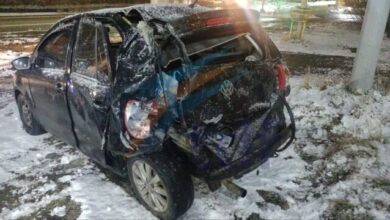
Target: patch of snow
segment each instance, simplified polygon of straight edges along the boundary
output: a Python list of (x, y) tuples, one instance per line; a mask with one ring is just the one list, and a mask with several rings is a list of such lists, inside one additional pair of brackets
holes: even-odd
[(206, 12), (210, 10), (209, 8), (197, 5), (196, 5), (192, 8), (187, 4), (145, 4), (140, 7), (140, 10), (145, 12), (151, 17), (159, 19), (166, 21), (171, 21), (179, 19), (186, 16), (189, 16), (195, 13), (199, 13)]
[(4, 52), (0, 52), (0, 66), (2, 66), (6, 64), (10, 64), (11, 61), (21, 55), (23, 53), (19, 53), (11, 51), (2, 51)]
[(63, 183), (70, 182), (72, 180), (73, 176), (69, 175), (65, 175), (67, 176), (64, 176), (58, 179), (59, 181)]
[(55, 207), (50, 214), (52, 216), (64, 217), (66, 213), (66, 208), (65, 206), (61, 206), (59, 207)]
[[(357, 25), (338, 23), (324, 23), (309, 22), (305, 32), (303, 41), (289, 40), (288, 38), (289, 32), (277, 30), (277, 31), (270, 30), (269, 35), (276, 45), (281, 51), (293, 53), (299, 53), (314, 54), (335, 56), (354, 57), (356, 56), (356, 49), (358, 48), (360, 41), (360, 27)], [(388, 61), (390, 58), (390, 38), (384, 37), (382, 44), (382, 48), (379, 60), (381, 61), (378, 67), (390, 69), (390, 65)]]
[(78, 219), (101, 219), (105, 216), (111, 219), (125, 219), (130, 217), (135, 218), (138, 216), (149, 219), (155, 219), (155, 217), (133, 198), (128, 195), (123, 189), (109, 181), (103, 179), (94, 173), (92, 173), (80, 177), (72, 181), (70, 187), (65, 190), (65, 193), (71, 195), (73, 200), (82, 204), (81, 205), (82, 212)]
[[(85, 13), (101, 14), (105, 14), (122, 13), (127, 14), (133, 10), (138, 10), (146, 20), (150, 20), (150, 19), (154, 18), (169, 22), (174, 20), (179, 19), (185, 16), (189, 16), (195, 13), (199, 13), (209, 11), (210, 9), (202, 6), (196, 5), (192, 8), (187, 4), (141, 4), (135, 5), (129, 7), (119, 8), (110, 8), (91, 11)], [(73, 15), (63, 18), (65, 19), (75, 16)]]
[[(266, 1), (263, 8), (262, 1), (258, 1), (252, 4), (251, 4), (250, 8), (261, 11), (261, 9), (265, 10), (262, 12), (267, 13), (275, 13), (279, 11), (287, 11), (295, 7), (301, 6), (301, 3), (295, 2), (279, 2), (281, 3), (276, 2)], [(336, 1), (308, 1), (308, 6), (310, 7), (327, 6), (336, 5)]]
[(36, 43), (40, 40), (37, 38), (18, 38), (16, 39), (10, 39), (4, 40), (0, 40), (0, 46), (4, 45), (5, 46), (17, 44), (15, 45), (22, 45), (28, 43)]
[(0, 51), (0, 77), (5, 77), (10, 76), (12, 75), (14, 71), (10, 69), (12, 68), (11, 64), (11, 61), (21, 56), (26, 55), (26, 53), (22, 53), (11, 51)]
[(68, 164), (72, 161), (78, 158), (78, 156), (76, 155), (66, 155), (62, 156), (60, 160), (60, 164), (64, 165)]
[(219, 115), (210, 119), (206, 120), (204, 120), (204, 123), (207, 124), (217, 124), (223, 117), (222, 113), (221, 115), (220, 113)]
[(14, 178), (16, 175), (6, 170), (4, 170), (6, 169), (0, 166), (0, 184), (1, 184), (10, 180)]
[(315, 27), (313, 24), (312, 29), (309, 28), (305, 31), (304, 40), (303, 42), (295, 41), (291, 40), (287, 40), (288, 32), (273, 32), (269, 33), (271, 38), (279, 48), (281, 51), (285, 51), (299, 53), (317, 54), (326, 55), (337, 55), (342, 56), (353, 57), (356, 55), (351, 52), (350, 48), (356, 48), (359, 43), (359, 30), (345, 30), (335, 27)]
[(153, 28), (149, 26), (146, 22), (142, 21), (138, 23), (137, 28), (139, 32), (144, 39), (148, 46), (149, 53), (151, 53), (153, 49), (153, 32), (154, 32)]

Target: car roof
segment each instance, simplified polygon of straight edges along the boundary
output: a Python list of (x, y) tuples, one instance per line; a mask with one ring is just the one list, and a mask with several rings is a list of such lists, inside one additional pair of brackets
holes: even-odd
[(205, 7), (196, 5), (193, 7), (187, 4), (140, 4), (121, 8), (110, 8), (91, 11), (69, 16), (60, 21), (62, 22), (85, 15), (98, 16), (111, 16), (116, 14), (121, 13), (128, 15), (135, 12), (142, 16), (143, 21), (148, 21), (153, 19), (157, 19), (168, 22), (172, 21), (188, 16), (198, 13), (204, 12), (212, 10), (212, 9)]

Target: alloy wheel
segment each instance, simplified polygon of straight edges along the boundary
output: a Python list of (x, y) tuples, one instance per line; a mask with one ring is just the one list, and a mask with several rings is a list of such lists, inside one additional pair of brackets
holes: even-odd
[(20, 104), (22, 104), (22, 116), (24, 121), (26, 125), (26, 126), (31, 127), (32, 127), (32, 117), (30, 108), (27, 102), (25, 101), (24, 101)]
[(167, 191), (161, 179), (155, 171), (150, 165), (145, 162), (141, 160), (138, 160), (133, 163), (132, 168), (132, 173), (134, 182), (137, 189), (142, 198), (152, 210), (159, 212), (163, 212), (167, 210), (168, 206), (168, 200)]

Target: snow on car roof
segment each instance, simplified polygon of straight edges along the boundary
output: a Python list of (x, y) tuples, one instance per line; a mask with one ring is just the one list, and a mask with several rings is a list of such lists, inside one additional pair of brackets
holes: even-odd
[(64, 19), (69, 19), (77, 16), (85, 14), (92, 15), (104, 15), (120, 13), (129, 14), (129, 12), (134, 10), (140, 13), (144, 20), (159, 19), (167, 22), (179, 19), (180, 18), (192, 15), (198, 13), (204, 12), (212, 10), (212, 9), (206, 7), (195, 5), (194, 7), (190, 7), (190, 5), (186, 4), (139, 4), (134, 6), (119, 8), (110, 8), (91, 11), (75, 15), (70, 16)]

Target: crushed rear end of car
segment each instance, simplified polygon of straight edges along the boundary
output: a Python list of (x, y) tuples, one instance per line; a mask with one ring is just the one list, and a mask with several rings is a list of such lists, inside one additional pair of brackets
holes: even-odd
[[(110, 145), (123, 147), (111, 151), (130, 157), (135, 155), (157, 152), (165, 149), (168, 144), (186, 158), (192, 174), (212, 182), (240, 176), (254, 169), (279, 152), (286, 149), (293, 142), (295, 131), (294, 117), (286, 100), (289, 91), (288, 80), (288, 71), (282, 62), (281, 54), (258, 22), (259, 13), (249, 10), (229, 10), (209, 11), (205, 10), (186, 17), (170, 21), (152, 18), (146, 21), (139, 21), (138, 33), (128, 33), (142, 35), (145, 39), (137, 45), (129, 40), (126, 53), (119, 59), (118, 70), (114, 92), (117, 96), (112, 105), (114, 119), (118, 119), (117, 130), (111, 129), (113, 133), (120, 133), (119, 143)], [(130, 14), (127, 19), (132, 20), (137, 13)], [(142, 56), (140, 60), (133, 58)]]

